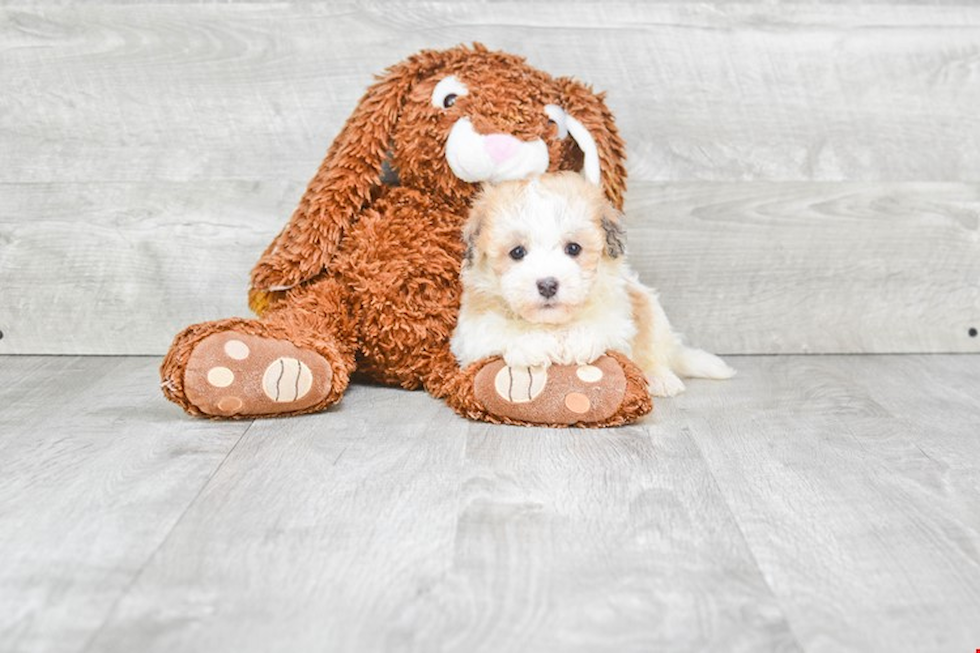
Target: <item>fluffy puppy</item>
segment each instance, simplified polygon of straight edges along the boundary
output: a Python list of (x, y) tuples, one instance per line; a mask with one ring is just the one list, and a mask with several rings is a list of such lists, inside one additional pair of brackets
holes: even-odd
[(474, 204), (463, 235), (468, 246), (461, 276), (463, 289), (458, 322), (451, 341), (452, 350), (462, 366), (492, 355), (501, 355), (510, 367), (536, 367), (557, 364), (589, 364), (610, 349), (627, 355), (646, 371), (652, 395), (673, 396), (685, 389), (680, 377), (729, 378), (735, 371), (711, 353), (684, 346), (670, 324), (654, 292), (643, 285), (625, 261), (625, 236), (619, 212), (610, 205), (600, 189), (572, 171), (485, 187)]

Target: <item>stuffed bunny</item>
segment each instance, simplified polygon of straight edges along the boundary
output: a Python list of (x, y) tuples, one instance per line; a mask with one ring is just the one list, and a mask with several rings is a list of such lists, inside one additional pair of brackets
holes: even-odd
[(476, 45), (420, 52), (392, 67), (369, 88), (330, 148), (286, 227), (268, 247), (252, 271), (249, 304), (261, 319), (227, 319), (193, 325), (177, 335), (160, 369), (164, 394), (191, 414), (220, 418), (292, 415), (319, 411), (339, 401), (355, 372), (370, 380), (411, 389), (423, 388), (468, 418), (507, 424), (606, 426), (629, 423), (652, 410), (644, 374), (625, 356), (611, 351), (588, 367), (508, 368), (500, 358), (481, 360), (461, 370), (448, 347), (460, 301), (459, 275), (464, 252), (461, 230), (481, 182), (493, 183), (556, 170), (577, 170), (602, 188), (614, 206), (621, 207), (625, 188), (624, 147), (603, 98), (575, 79), (552, 77), (527, 65), (522, 58)]

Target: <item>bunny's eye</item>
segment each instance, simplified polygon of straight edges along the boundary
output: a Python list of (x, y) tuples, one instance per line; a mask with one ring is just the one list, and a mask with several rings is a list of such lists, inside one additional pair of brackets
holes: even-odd
[(447, 109), (451, 108), (459, 97), (467, 94), (468, 90), (466, 86), (454, 76), (448, 76), (437, 83), (433, 91), (431, 101), (434, 107), (440, 109)]

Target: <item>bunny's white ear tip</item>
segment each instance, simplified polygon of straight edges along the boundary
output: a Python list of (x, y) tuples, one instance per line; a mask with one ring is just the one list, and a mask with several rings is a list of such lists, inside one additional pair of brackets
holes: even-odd
[(568, 132), (566, 121), (566, 113), (560, 106), (553, 104), (547, 104), (544, 109), (547, 116), (556, 124), (558, 131), (558, 137), (561, 139), (566, 139)]
[(584, 154), (583, 174), (588, 181), (597, 185), (601, 184), (600, 166), (597, 146), (593, 137), (584, 125), (557, 105), (551, 104), (545, 106), (545, 111), (549, 118), (557, 124), (559, 137), (563, 138), (570, 134)]

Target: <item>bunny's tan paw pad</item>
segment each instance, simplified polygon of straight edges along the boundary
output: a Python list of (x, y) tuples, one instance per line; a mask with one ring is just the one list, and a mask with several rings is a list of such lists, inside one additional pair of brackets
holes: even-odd
[(228, 331), (210, 335), (197, 344), (190, 356), (185, 372), (184, 389), (187, 399), (203, 413), (219, 417), (237, 417), (286, 414), (304, 410), (324, 401), (330, 392), (333, 375), (328, 361), (315, 351), (299, 348), (287, 341)]
[(628, 379), (619, 362), (610, 356), (602, 356), (590, 365), (553, 365), (549, 367), (508, 367), (499, 359), (490, 362), (479, 371), (474, 380), (474, 396), (490, 414), (509, 422), (530, 424), (599, 426), (611, 422), (624, 423), (627, 419), (616, 419), (628, 393)]

